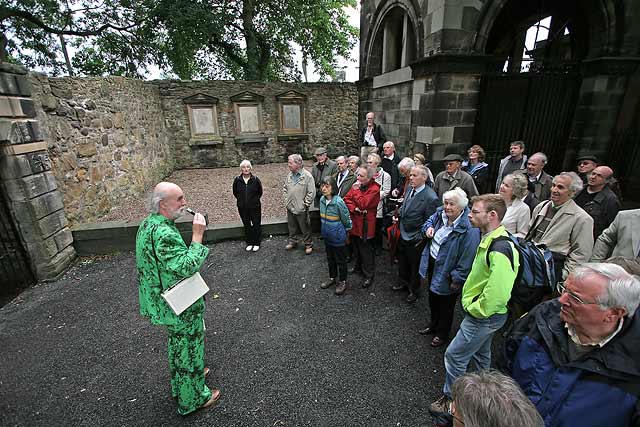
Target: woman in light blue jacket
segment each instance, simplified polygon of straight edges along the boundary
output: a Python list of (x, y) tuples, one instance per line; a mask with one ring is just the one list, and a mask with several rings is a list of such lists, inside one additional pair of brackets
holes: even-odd
[(443, 194), (443, 204), (425, 223), (422, 229), (423, 233), (430, 239), (423, 251), (419, 271), (421, 277), (429, 282), (429, 301), (431, 320), (429, 326), (419, 332), (424, 335), (435, 335), (431, 342), (431, 346), (440, 347), (448, 342), (456, 300), (470, 271), (480, 239), (480, 230), (472, 227), (468, 218), (469, 211), (467, 194), (461, 189), (456, 188)]
[(338, 283), (335, 290), (335, 295), (341, 295), (346, 291), (347, 265), (346, 243), (348, 232), (352, 227), (349, 211), (342, 198), (338, 195), (332, 195), (332, 185), (330, 177), (325, 177), (319, 186), (322, 193), (319, 204), (321, 227), (321, 234), (324, 239), (329, 269), (329, 281), (324, 282), (320, 285), (322, 289), (326, 289), (335, 284), (338, 278)]

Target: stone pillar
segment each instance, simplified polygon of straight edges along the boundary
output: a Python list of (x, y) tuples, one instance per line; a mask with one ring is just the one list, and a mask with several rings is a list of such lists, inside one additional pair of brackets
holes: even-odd
[(0, 182), (6, 193), (8, 205), (26, 250), (29, 254), (33, 270), (39, 280), (48, 280), (53, 279), (63, 272), (75, 256), (71, 231), (68, 227), (62, 198), (51, 170), (51, 164), (47, 150), (47, 144), (44, 140), (31, 96), (32, 89), (24, 68), (6, 63), (0, 63)]

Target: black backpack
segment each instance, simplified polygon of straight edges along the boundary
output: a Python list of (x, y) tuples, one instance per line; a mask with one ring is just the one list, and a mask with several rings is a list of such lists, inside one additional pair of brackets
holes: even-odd
[[(508, 233), (508, 236), (499, 236), (492, 241), (488, 249), (486, 257), (487, 266), (489, 263), (489, 254), (493, 251), (497, 251), (507, 256), (510, 260), (512, 269), (514, 268), (513, 255), (509, 241), (519, 253), (520, 263), (513, 286), (509, 305), (512, 309), (516, 303), (522, 311), (527, 312), (542, 301), (545, 295), (551, 292), (556, 282), (553, 255), (544, 245), (539, 245), (529, 240)], [(510, 250), (505, 250), (508, 245)]]

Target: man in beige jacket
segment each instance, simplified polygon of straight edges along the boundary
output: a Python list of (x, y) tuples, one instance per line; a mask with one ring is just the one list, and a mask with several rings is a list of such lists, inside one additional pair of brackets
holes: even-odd
[(573, 269), (579, 264), (587, 262), (591, 257), (593, 246), (593, 219), (571, 199), (584, 186), (579, 176), (573, 172), (562, 172), (554, 178), (552, 183), (550, 201), (541, 203), (534, 209), (530, 226), (529, 236), (535, 243), (544, 244), (553, 253), (556, 266), (556, 277), (558, 281), (564, 280)]
[(284, 204), (287, 210), (287, 217), (289, 238), (285, 250), (292, 250), (297, 246), (298, 240), (298, 234), (302, 234), (303, 242), (305, 246), (305, 253), (308, 255), (312, 253), (312, 246), (311, 227), (309, 217), (309, 208), (314, 200), (316, 191), (313, 176), (308, 171), (304, 169), (302, 157), (298, 154), (291, 154), (288, 159), (288, 165), (290, 172), (286, 177), (283, 190)]

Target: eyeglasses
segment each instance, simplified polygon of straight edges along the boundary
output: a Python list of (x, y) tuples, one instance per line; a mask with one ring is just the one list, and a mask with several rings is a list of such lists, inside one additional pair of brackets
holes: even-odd
[(600, 303), (596, 302), (586, 302), (574, 293), (566, 289), (564, 282), (558, 282), (557, 285), (557, 291), (561, 294), (568, 294), (572, 302), (582, 305), (597, 305)]

